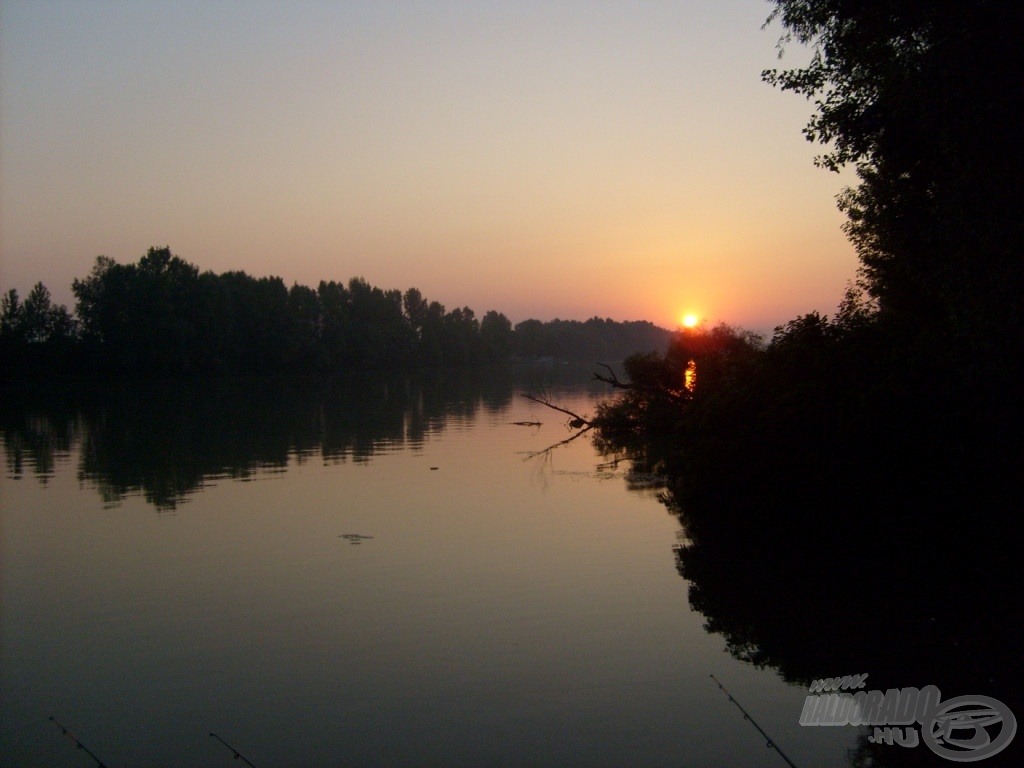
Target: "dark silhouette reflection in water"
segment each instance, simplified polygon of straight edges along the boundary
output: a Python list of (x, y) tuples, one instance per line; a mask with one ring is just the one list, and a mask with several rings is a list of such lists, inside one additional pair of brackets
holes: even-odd
[[(905, 461), (900, 486), (858, 487), (856, 493), (820, 495), (820, 503), (788, 505), (743, 492), (743, 478), (736, 478), (728, 499), (716, 505), (703, 488), (695, 493), (670, 476), (662, 500), (681, 524), (686, 538), (675, 549), (678, 571), (687, 580), (691, 607), (706, 617), (705, 629), (722, 636), (731, 655), (759, 667), (777, 669), (787, 681), (805, 686), (823, 678), (868, 673), (864, 690), (937, 686), (944, 701), (967, 694), (996, 698), (1018, 718), (1024, 717), (1022, 645), (1021, 572), (1018, 490), (1011, 476), (993, 474), (991, 465), (960, 466), (956, 483), (937, 470)], [(862, 726), (857, 748), (849, 756), (850, 766), (904, 766), (952, 764), (922, 744), (912, 748), (869, 741), (874, 729)], [(1024, 738), (1018, 734), (1005, 750), (980, 762), (984, 766), (1024, 765)], [(967, 740), (975, 731), (966, 728), (954, 737)]]
[[(759, 765), (763, 744), (702, 743), (691, 736), (713, 727), (715, 692), (707, 685), (708, 657), (730, 683), (739, 664), (726, 658), (680, 601), (684, 593), (666, 552), (678, 527), (650, 501), (620, 488), (622, 470), (595, 476), (596, 455), (582, 438), (535, 461), (528, 455), (572, 435), (566, 419), (518, 395), (542, 390), (580, 415), (591, 413), (596, 395), (573, 383), (458, 378), (445, 384), (430, 379), (369, 379), (355, 383), (246, 383), (63, 393), (65, 400), (3, 401), (3, 447), (21, 445), (4, 478), (2, 764), (63, 764), (68, 748), (47, 718), (67, 723), (102, 758), (126, 765), (206, 765), (222, 758), (211, 729), (262, 766), (352, 765), (717, 765), (719, 751), (746, 765)], [(790, 701), (780, 711), (798, 709), (795, 695), (772, 674), (764, 676), (764, 697)], [(188, 504), (177, 514), (153, 513), (153, 503)], [(54, 468), (44, 487), (33, 471), (48, 464)], [(104, 511), (99, 487), (120, 504)], [(378, 409), (383, 425), (368, 424), (368, 409)], [(743, 723), (730, 721), (724, 731), (743, 733)]]
[(283, 471), (292, 457), (300, 463), (316, 459), (325, 463), (369, 461), (377, 453), (420, 447), (431, 433), (470, 423), (482, 413), (498, 413), (509, 407), (515, 382), (510, 376), (475, 372), (386, 378), (367, 376), (328, 380), (233, 380), (198, 383), (152, 383), (11, 393), (0, 407), (0, 425), (7, 450), (7, 477), (18, 478), (29, 474), (46, 483), (60, 462), (71, 461), (76, 447), (78, 480), (94, 485), (108, 503), (117, 504), (126, 496), (139, 493), (158, 510), (174, 509), (207, 482), (221, 478), (244, 479), (254, 475)]
[[(735, 734), (757, 735), (734, 711), (706, 720), (720, 696), (706, 675), (729, 663), (677, 603), (686, 588), (709, 633), (722, 637), (732, 655), (805, 688), (813, 679), (868, 673), (867, 689), (937, 686), (945, 699), (972, 693), (1000, 700), (1021, 717), (1017, 539), (1009, 533), (1018, 507), (1012, 475), (960, 464), (961, 476), (902, 465), (899, 489), (864, 482), (848, 494), (830, 492), (823, 481), (799, 493), (755, 497), (737, 477), (729, 497), (695, 493), (670, 476), (661, 494), (687, 536), (675, 554), (686, 585), (670, 569), (671, 525), (620, 562), (622, 544), (609, 534), (647, 523), (591, 509), (611, 488), (574, 481), (516, 497), (494, 470), (515, 465), (523, 427), (507, 427), (508, 442), (489, 456), (489, 424), (547, 417), (515, 408), (523, 381), (456, 376), (304, 382), (246, 382), (50, 392), (2, 399), (0, 418), (9, 482), (34, 500), (4, 530), (21, 563), (11, 570), (8, 633), (7, 695), (22, 708), (13, 735), (43, 721), (58, 698), (79, 728), (79, 708), (106, 718), (81, 733), (106, 756), (102, 734), (168, 722), (150, 741), (172, 754), (183, 737), (221, 727), (223, 712), (233, 712), (232, 743), (288, 753), (309, 723), (329, 723), (326, 751), (342, 745), (376, 755), (377, 739), (401, 755), (443, 753), (445, 738), (460, 738), (460, 754), (494, 758), (493, 728), (510, 728), (507, 739), (564, 750), (543, 761), (531, 750), (506, 764), (567, 764), (580, 749), (612, 766), (644, 743), (637, 733), (680, 742), (666, 748), (684, 764), (729, 764), (706, 753), (742, 755)], [(850, 765), (945, 765), (930, 750), (868, 743), (869, 730), (798, 728), (800, 691), (778, 685), (786, 714), (741, 700), (802, 768), (809, 764), (779, 729), (781, 720), (819, 744), (841, 732), (862, 735)], [(94, 489), (113, 504), (137, 496), (164, 510), (193, 498), (196, 515), (68, 514), (58, 493), (73, 467), (79, 478), (82, 509), (95, 509)], [(409, 455), (462, 428), (477, 435), (470, 457), (452, 450), (416, 464)], [(450, 503), (450, 464), (429, 473), (438, 456), (465, 458), (463, 502)], [(660, 479), (638, 462), (625, 476), (626, 486), (651, 495)], [(296, 481), (213, 487), (219, 479), (254, 477), (288, 469)], [(365, 498), (385, 497), (365, 513), (355, 503), (324, 511), (323, 499), (346, 500), (357, 485)], [(299, 706), (292, 720), (262, 702), (279, 700), (326, 707), (320, 721)], [(555, 451), (556, 471), (593, 475), (593, 454), (569, 464)], [(1021, 737), (982, 765), (1020, 765)], [(638, 581), (661, 551), (666, 578)], [(390, 492), (411, 478), (416, 497)], [(762, 691), (778, 683), (767, 673), (751, 690)], [(50, 535), (58, 522), (74, 526), (65, 538)], [(331, 494), (316, 489), (317, 475), (329, 475)], [(241, 626), (260, 641), (237, 643)], [(471, 725), (456, 731), (452, 711)], [(210, 691), (211, 670), (224, 684)], [(573, 549), (576, 537), (598, 542)]]
[(421, 447), (430, 434), (469, 426), (482, 414), (494, 416), (509, 409), (515, 388), (545, 389), (579, 385), (581, 370), (573, 366), (560, 367), (426, 372), (416, 375), (385, 376), (372, 374), (312, 379), (230, 379), (199, 382), (140, 382), (117, 385), (56, 387), (8, 391), (0, 401), (0, 430), (6, 450), (6, 476), (17, 479), (29, 474), (45, 484), (61, 462), (76, 460), (79, 481), (94, 485), (110, 505), (139, 492), (158, 510), (172, 510), (209, 481), (226, 478), (240, 480), (285, 470), (291, 457), (300, 463), (316, 459), (327, 463), (366, 462), (379, 453)]

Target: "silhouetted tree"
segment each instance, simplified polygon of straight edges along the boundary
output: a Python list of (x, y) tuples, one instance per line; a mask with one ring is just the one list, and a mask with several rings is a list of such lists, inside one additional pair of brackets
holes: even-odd
[(12, 288), (0, 300), (0, 337), (8, 343), (23, 342), (24, 320), (24, 308), (20, 300), (17, 290)]
[(10, 289), (0, 300), (0, 356), (3, 360), (1, 378), (11, 380), (19, 378), (36, 379), (63, 375), (72, 371), (76, 362), (75, 356), (78, 339), (77, 326), (65, 306), (53, 304), (49, 291), (42, 283), (37, 283), (23, 303), (16, 289)]
[(421, 361), (434, 366), (438, 366), (444, 364), (444, 341), (445, 331), (444, 324), (446, 313), (445, 306), (436, 301), (431, 301), (426, 306), (422, 321), (420, 343), (420, 357)]
[(25, 301), (21, 302), (16, 289), (10, 289), (0, 302), (0, 328), (4, 332), (12, 334), (29, 343), (41, 343), (74, 335), (76, 329), (73, 320), (64, 305), (53, 305), (49, 290), (39, 281), (33, 287)]
[(763, 73), (767, 81), (815, 100), (817, 111), (804, 131), (808, 139), (828, 146), (819, 163), (831, 169), (853, 164), (861, 182), (840, 198), (848, 219), (846, 230), (860, 255), (866, 287), (878, 301), (881, 317), (906, 343), (930, 356), (948, 355), (958, 367), (981, 365), (986, 376), (1000, 367), (988, 364), (1006, 354), (1019, 354), (1022, 326), (1021, 311), (1024, 219), (1019, 212), (1024, 153), (1017, 126), (1024, 102), (1020, 31), (1024, 26), (1024, 5), (998, 1), (963, 2), (923, 0), (895, 3), (884, 0), (776, 0), (772, 18), (782, 22), (786, 38), (811, 45), (812, 57), (807, 67)]
[(113, 369), (136, 375), (165, 375), (186, 372), (192, 369), (192, 351), (196, 333), (198, 286), (198, 268), (171, 254), (168, 248), (151, 248), (137, 265), (120, 265), (105, 256), (98, 257), (89, 278), (74, 281), (72, 288), (77, 300), (76, 311), (85, 339), (99, 350)]
[(414, 340), (412, 331), (403, 313), (402, 293), (397, 290), (384, 290), (372, 286), (362, 278), (354, 278), (349, 281), (348, 292), (351, 301), (350, 318), (352, 332), (349, 337), (351, 358), (358, 366), (374, 368), (399, 366), (410, 359)]
[(333, 281), (327, 282), (321, 281), (317, 290), (317, 296), (320, 309), (320, 339), (324, 363), (328, 370), (340, 371), (347, 362), (347, 350), (348, 346), (350, 302), (348, 292), (344, 285)]
[(306, 286), (293, 284), (288, 293), (287, 309), (288, 313), (288, 331), (289, 367), (304, 370), (324, 368), (325, 360), (321, 357), (322, 349), (320, 342), (321, 314), (317, 292)]
[(479, 361), (480, 347), (479, 339), (480, 327), (473, 310), (467, 307), (453, 309), (445, 314), (442, 323), (441, 351), (444, 364), (459, 366), (470, 365)]
[(403, 308), (404, 314), (410, 326), (418, 340), (422, 338), (423, 327), (427, 317), (428, 303), (419, 290), (415, 288), (409, 288), (403, 296)]
[(518, 323), (515, 327), (515, 345), (517, 353), (524, 357), (538, 357), (544, 355), (545, 343), (544, 345), (545, 331), (544, 325), (540, 320), (530, 319)]
[[(43, 343), (71, 337), (74, 332), (74, 324), (65, 307), (53, 305), (49, 291), (40, 281), (32, 289), (23, 304), (18, 305), (16, 292), (12, 289), (8, 295), (11, 299), (11, 312), (14, 322), (13, 333), (28, 343)], [(7, 323), (7, 306), (3, 310), (5, 326)]]
[(512, 349), (512, 325), (510, 321), (504, 314), (491, 310), (486, 313), (480, 324), (480, 334), (483, 353), (488, 360), (506, 360)]

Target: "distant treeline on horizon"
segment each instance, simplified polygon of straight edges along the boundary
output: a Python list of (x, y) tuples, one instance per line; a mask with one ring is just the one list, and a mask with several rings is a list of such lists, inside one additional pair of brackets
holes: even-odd
[(204, 273), (166, 248), (152, 248), (135, 264), (122, 264), (100, 255), (87, 278), (73, 280), (74, 312), (52, 303), (48, 289), (39, 282), (23, 301), (12, 288), (0, 299), (0, 353), (4, 361), (2, 376), (5, 380), (105, 376), (138, 378), (283, 373), (333, 373), (356, 370), (470, 366), (519, 360), (553, 359), (607, 362), (622, 360), (634, 353), (664, 352), (674, 333), (646, 321), (617, 322), (607, 319), (541, 321), (532, 319), (513, 325), (505, 315), (492, 309), (479, 319), (470, 307), (450, 309), (425, 298), (417, 288), (382, 290), (355, 276), (346, 284), (322, 280), (316, 289), (294, 283), (289, 289), (280, 277), (253, 277), (242, 271)]

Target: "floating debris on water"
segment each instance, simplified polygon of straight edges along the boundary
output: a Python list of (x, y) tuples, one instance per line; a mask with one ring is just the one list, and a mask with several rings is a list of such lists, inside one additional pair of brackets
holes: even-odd
[(371, 535), (353, 534), (342, 534), (338, 537), (348, 540), (350, 544), (359, 544), (365, 540), (369, 540), (375, 538)]

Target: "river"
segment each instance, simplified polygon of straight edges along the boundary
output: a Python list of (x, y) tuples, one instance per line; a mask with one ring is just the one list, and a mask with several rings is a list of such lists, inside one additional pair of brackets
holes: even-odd
[(237, 766), (226, 743), (256, 766), (786, 766), (782, 759), (711, 679), (713, 673), (797, 766), (843, 765), (860, 732), (853, 728), (803, 728), (797, 723), (808, 690), (734, 657), (691, 605), (673, 551), (686, 534), (658, 498), (658, 486), (624, 460), (599, 455), (587, 434), (573, 440), (568, 417), (521, 396), (537, 394), (586, 417), (609, 392), (582, 372), (556, 367), (509, 374), (371, 378), (340, 381), (140, 385), (69, 390), (4, 406), (3, 451), (0, 765), (96, 765), (63, 734), (58, 722), (109, 766)]

